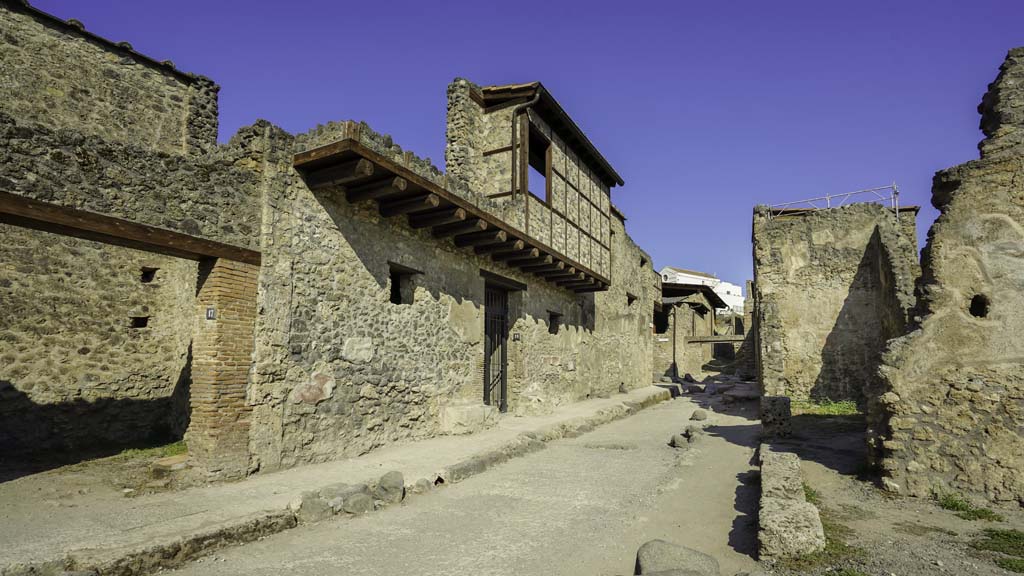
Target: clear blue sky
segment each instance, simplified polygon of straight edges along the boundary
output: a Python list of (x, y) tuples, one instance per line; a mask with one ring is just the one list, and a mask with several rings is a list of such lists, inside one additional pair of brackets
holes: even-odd
[(975, 109), (1009, 47), (1024, 45), (1024, 0), (805, 1), (517, 2), (197, 1), (153, 2), (36, 0), (33, 5), (62, 17), (81, 19), (88, 29), (159, 59), (172, 59), (181, 69), (210, 76), (221, 85), (221, 141), (261, 117), (295, 133), (330, 120), (357, 119), (394, 136), (397, 143), (443, 166), (446, 84), (458, 75), (484, 85), (542, 80), (627, 182), (612, 198), (628, 217), (627, 229), (658, 266), (672, 265), (712, 272), (739, 284), (751, 276), (750, 226), (752, 207), (898, 182), (904, 203), (924, 205), (918, 224), (922, 241), (936, 213), (929, 204), (931, 175), (937, 170), (977, 157), (978, 117)]

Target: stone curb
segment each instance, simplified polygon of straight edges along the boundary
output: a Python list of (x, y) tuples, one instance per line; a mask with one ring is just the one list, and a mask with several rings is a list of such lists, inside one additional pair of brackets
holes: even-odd
[(772, 451), (768, 444), (761, 444), (758, 451), (761, 474), (761, 493), (758, 518), (758, 554), (760, 560), (771, 563), (780, 559), (798, 557), (822, 550), (825, 546), (825, 537), (818, 509), (806, 499), (804, 490), (799, 457), (793, 453)]
[[(301, 514), (291, 506), (282, 510), (269, 510), (226, 521), (185, 534), (172, 537), (164, 541), (117, 549), (74, 551), (60, 559), (41, 563), (9, 565), (0, 570), (0, 576), (57, 576), (71, 572), (107, 576), (143, 576), (164, 569), (177, 567), (206, 553), (230, 546), (247, 543), (299, 526)], [(436, 483), (456, 483), (511, 459), (527, 455), (544, 448), (547, 442), (558, 439), (575, 437), (592, 430), (596, 427), (626, 417), (671, 398), (669, 390), (660, 389), (637, 401), (625, 401), (618, 405), (600, 410), (594, 414), (550, 425), (520, 434), (516, 439), (498, 448), (477, 454), (467, 459), (445, 467), (438, 473)], [(334, 483), (314, 490), (318, 493), (336, 489), (338, 484)]]

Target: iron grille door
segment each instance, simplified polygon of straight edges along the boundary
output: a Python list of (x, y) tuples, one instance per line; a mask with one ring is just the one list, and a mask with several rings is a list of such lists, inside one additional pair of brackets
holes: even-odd
[(498, 405), (501, 412), (507, 412), (507, 346), (508, 324), (508, 293), (503, 289), (491, 286), (485, 286), (485, 338), (483, 388), (485, 405)]

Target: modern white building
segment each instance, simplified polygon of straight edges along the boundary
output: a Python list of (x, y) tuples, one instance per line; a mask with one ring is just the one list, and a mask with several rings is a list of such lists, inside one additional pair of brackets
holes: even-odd
[(713, 290), (729, 307), (735, 313), (742, 315), (744, 311), (744, 297), (742, 287), (722, 280), (713, 275), (702, 272), (667, 266), (660, 271), (664, 282), (680, 284), (694, 284), (711, 286)]

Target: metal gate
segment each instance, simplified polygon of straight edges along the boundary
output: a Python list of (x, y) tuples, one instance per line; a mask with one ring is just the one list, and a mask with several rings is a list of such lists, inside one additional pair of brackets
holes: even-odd
[(483, 380), (484, 404), (489, 405), (498, 405), (501, 412), (507, 412), (507, 350), (508, 328), (508, 291), (489, 285), (485, 289), (485, 342)]

